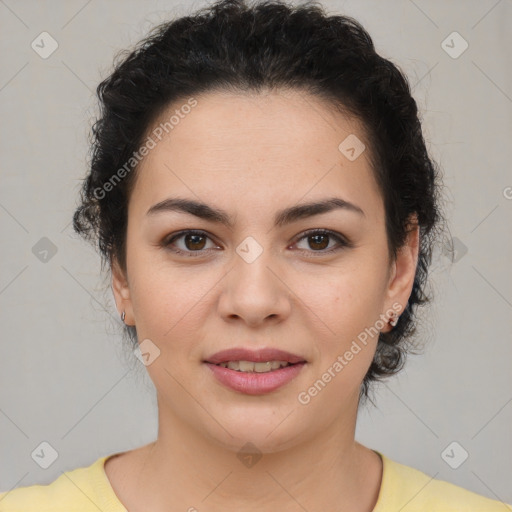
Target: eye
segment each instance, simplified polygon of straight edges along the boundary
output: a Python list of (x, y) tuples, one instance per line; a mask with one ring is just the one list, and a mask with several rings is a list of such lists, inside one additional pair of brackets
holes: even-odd
[[(196, 257), (219, 248), (214, 243), (214, 248), (206, 246), (208, 240), (212, 241), (208, 234), (203, 231), (197, 230), (186, 230), (173, 235), (162, 242), (162, 246), (177, 254), (183, 255), (189, 257)], [(298, 242), (305, 239), (312, 250), (308, 249), (298, 249), (302, 252), (315, 253), (320, 253), (319, 256), (331, 253), (346, 248), (354, 247), (352, 243), (342, 235), (338, 233), (323, 229), (316, 229), (304, 232)], [(330, 247), (329, 239), (334, 239), (338, 243)], [(176, 247), (175, 243), (181, 239), (183, 243), (182, 247)]]
[[(353, 247), (353, 244), (346, 238), (339, 234), (328, 230), (317, 229), (305, 232), (299, 241), (306, 239), (310, 248), (315, 250), (302, 249), (298, 249), (302, 252), (306, 251), (307, 252), (320, 253), (319, 255), (330, 253), (340, 250), (347, 247)], [(337, 245), (331, 246), (329, 249), (329, 239), (333, 239), (337, 241)]]
[[(176, 253), (192, 257), (198, 256), (206, 252), (210, 252), (211, 249), (205, 248), (206, 240), (211, 240), (209, 236), (205, 232), (196, 230), (187, 230), (176, 234), (165, 240), (162, 244), (163, 246)], [(179, 248), (173, 247), (174, 242), (180, 239), (183, 239), (184, 248)]]

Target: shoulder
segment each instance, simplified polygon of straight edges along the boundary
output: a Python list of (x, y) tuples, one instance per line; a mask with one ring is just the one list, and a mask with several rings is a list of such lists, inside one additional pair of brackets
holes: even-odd
[(418, 512), (427, 510), (449, 512), (503, 512), (512, 511), (512, 506), (497, 500), (493, 500), (446, 481), (436, 479), (416, 469), (394, 461), (388, 458), (378, 451), (383, 460), (383, 474), (380, 494), (374, 512), (385, 512), (393, 510), (403, 510), (409, 512)]
[(0, 512), (68, 512), (72, 510), (76, 512), (96, 512), (100, 510), (107, 512), (123, 512), (125, 508), (120, 508), (110, 487), (104, 471), (104, 463), (108, 456), (99, 458), (89, 466), (77, 468), (63, 473), (51, 483), (44, 485), (33, 485), (16, 488), (10, 491), (4, 491), (0, 493)]

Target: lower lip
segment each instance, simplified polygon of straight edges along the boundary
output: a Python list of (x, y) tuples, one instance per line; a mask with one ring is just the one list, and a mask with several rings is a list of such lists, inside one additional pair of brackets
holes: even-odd
[(271, 392), (279, 388), (289, 382), (297, 376), (306, 363), (299, 363), (291, 365), (268, 372), (263, 373), (251, 372), (241, 372), (210, 363), (205, 363), (212, 371), (215, 377), (224, 385), (236, 391), (251, 395), (258, 395)]

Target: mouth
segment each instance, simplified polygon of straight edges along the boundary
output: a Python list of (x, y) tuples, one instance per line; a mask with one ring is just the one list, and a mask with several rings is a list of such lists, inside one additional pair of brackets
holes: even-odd
[(232, 348), (215, 353), (203, 361), (204, 362), (217, 365), (221, 364), (225, 367), (240, 371), (268, 371), (273, 369), (277, 369), (281, 366), (291, 365), (299, 363), (307, 363), (305, 358), (295, 354), (278, 349), (270, 348), (265, 348), (257, 350), (253, 350), (244, 348)]
[(239, 361), (228, 361), (214, 364), (218, 366), (239, 372), (250, 373), (266, 373), (281, 369), (289, 366), (293, 366), (298, 364), (305, 363), (305, 361), (295, 363), (291, 363), (287, 361), (275, 360), (274, 361), (258, 362), (241, 360)]
[(217, 352), (202, 362), (210, 369), (217, 380), (222, 384), (238, 392), (251, 395), (260, 395), (277, 390), (298, 376), (303, 368), (307, 363), (306, 359), (298, 355), (276, 349), (269, 348), (261, 349), (256, 351), (242, 348), (236, 348)]
[[(232, 369), (221, 364), (204, 363), (207, 368), (211, 371), (217, 382), (233, 391), (247, 395), (262, 395), (277, 391), (293, 380), (298, 377), (302, 370), (306, 366), (306, 362), (301, 362), (279, 366), (280, 361), (276, 361), (279, 365), (278, 369), (272, 369), (261, 372), (248, 370)], [(261, 364), (266, 365), (268, 362), (262, 362), (256, 363), (248, 361), (231, 361), (227, 364), (232, 366), (246, 363), (252, 367)]]

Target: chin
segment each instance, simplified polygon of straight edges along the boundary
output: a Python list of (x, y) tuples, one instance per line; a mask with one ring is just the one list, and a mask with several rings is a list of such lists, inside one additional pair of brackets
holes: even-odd
[(270, 415), (266, 417), (261, 417), (259, 421), (242, 421), (222, 422), (229, 435), (224, 429), (220, 428), (204, 433), (209, 437), (219, 446), (223, 448), (234, 452), (237, 454), (241, 451), (257, 451), (261, 453), (276, 453), (291, 448), (300, 442), (304, 428), (304, 424), (300, 424), (301, 432), (296, 431), (299, 426), (296, 422), (291, 421), (285, 426), (286, 420), (280, 424), (281, 420), (274, 415)]

